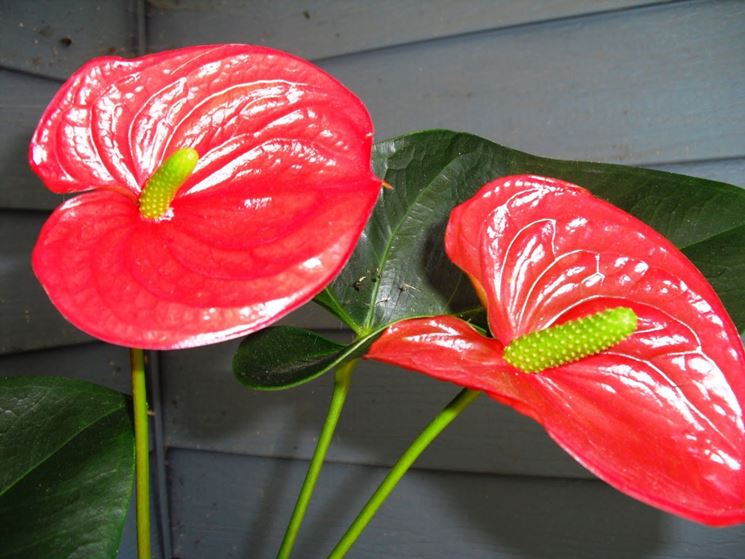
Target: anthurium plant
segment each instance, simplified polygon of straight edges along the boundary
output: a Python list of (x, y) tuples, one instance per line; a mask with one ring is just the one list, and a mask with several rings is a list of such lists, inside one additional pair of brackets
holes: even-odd
[[(745, 354), (740, 336), (745, 329), (745, 191), (731, 185), (655, 171), (604, 164), (556, 161), (525, 154), (464, 133), (430, 130), (372, 144), (372, 124), (363, 103), (331, 76), (297, 57), (260, 46), (218, 45), (180, 49), (131, 60), (109, 57), (91, 60), (67, 81), (42, 116), (30, 147), (30, 164), (51, 191), (74, 195), (55, 210), (41, 232), (33, 256), (33, 269), (53, 303), (70, 322), (98, 339), (132, 348), (134, 429), (125, 412), (129, 402), (113, 392), (67, 379), (11, 379), (0, 383), (0, 442), (0, 557), (64, 556), (83, 550), (91, 557), (114, 557), (132, 485), (132, 453), (136, 458), (139, 557), (150, 557), (144, 350), (175, 350), (244, 337), (234, 358), (235, 379), (253, 390), (289, 389), (335, 369), (329, 413), (277, 556), (290, 557), (360, 358), (384, 361), (464, 387), (404, 453), (330, 555), (342, 557), (425, 447), (481, 393), (540, 422), (561, 447), (608, 484), (650, 505), (713, 527), (745, 522)], [(338, 317), (354, 334), (348, 345), (328, 340), (311, 331), (269, 324), (312, 299)], [(93, 510), (107, 510), (106, 521), (91, 531), (84, 518)], [(64, 500), (72, 487), (82, 498)]]

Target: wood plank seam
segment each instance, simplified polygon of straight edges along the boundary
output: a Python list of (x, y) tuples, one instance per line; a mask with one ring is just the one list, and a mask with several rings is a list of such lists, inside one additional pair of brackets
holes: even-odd
[(532, 21), (485, 28), (434, 37), (351, 51), (334, 55), (310, 58), (314, 63), (322, 64), (338, 60), (347, 57), (379, 52), (391, 49), (403, 48), (428, 44), (457, 37), (464, 38), (483, 34), (505, 32), (558, 23), (573, 22), (585, 19), (602, 17), (629, 12), (656, 9), (662, 6), (695, 2), (701, 0), (661, 0), (638, 6), (630, 6), (591, 11), (579, 14), (553, 17), (545, 19), (539, 19)]

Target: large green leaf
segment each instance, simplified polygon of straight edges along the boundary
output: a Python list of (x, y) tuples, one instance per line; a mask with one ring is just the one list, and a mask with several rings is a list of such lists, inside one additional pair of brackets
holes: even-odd
[(131, 494), (134, 471), (134, 440), (126, 396), (87, 382), (56, 377), (17, 377), (0, 380), (0, 536), (0, 557), (24, 559), (53, 557), (106, 558), (116, 556)]
[[(389, 324), (406, 318), (439, 314), (457, 314), (477, 320), (481, 310), (469, 281), (450, 261), (444, 253), (444, 230), (452, 208), (471, 197), (486, 183), (498, 177), (516, 174), (535, 174), (563, 179), (582, 186), (646, 222), (669, 238), (697, 264), (720, 295), (740, 331), (745, 330), (745, 285), (745, 190), (724, 183), (658, 171), (616, 165), (554, 160), (526, 154), (469, 134), (439, 130), (411, 134), (378, 143), (375, 147), (373, 162), (376, 173), (393, 187), (382, 192), (372, 216), (347, 266), (316, 300), (346, 323), (357, 335), (356, 343), (374, 338)], [(271, 371), (264, 370), (265, 378), (272, 377)]]

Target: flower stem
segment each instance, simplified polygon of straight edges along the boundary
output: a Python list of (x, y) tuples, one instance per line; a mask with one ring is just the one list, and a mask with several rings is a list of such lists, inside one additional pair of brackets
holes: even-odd
[(338, 367), (335, 374), (335, 382), (330, 406), (307, 473), (277, 556), (278, 559), (288, 559), (291, 553), (310, 501), (326, 455), (346, 399), (348, 392), (352, 373), (359, 359), (353, 359)]
[(138, 559), (151, 559), (150, 535), (149, 462), (148, 421), (148, 413), (144, 361), (144, 352), (140, 349), (131, 349), (130, 354), (131, 360), (132, 386), (135, 432), (136, 513)]
[(403, 476), (432, 441), (465, 409), (469, 406), (481, 392), (469, 389), (463, 389), (435, 418), (420, 434), (403, 454), (392, 468), (329, 556), (329, 559), (340, 559), (346, 554)]

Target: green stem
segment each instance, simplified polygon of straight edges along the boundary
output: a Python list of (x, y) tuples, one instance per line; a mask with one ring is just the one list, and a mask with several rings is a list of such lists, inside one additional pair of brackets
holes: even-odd
[(338, 367), (335, 374), (335, 382), (329, 409), (306, 476), (277, 556), (278, 559), (289, 559), (321, 470), (348, 393), (352, 373), (358, 361), (357, 359), (353, 359)]
[(390, 471), (331, 553), (328, 559), (340, 559), (346, 554), (403, 476), (432, 441), (465, 409), (466, 409), (481, 392), (469, 389), (463, 389), (435, 418), (421, 433), (404, 453)]
[(136, 514), (138, 559), (151, 559), (150, 532), (149, 467), (148, 412), (144, 360), (144, 352), (140, 349), (130, 349), (131, 358), (132, 386), (135, 432)]

